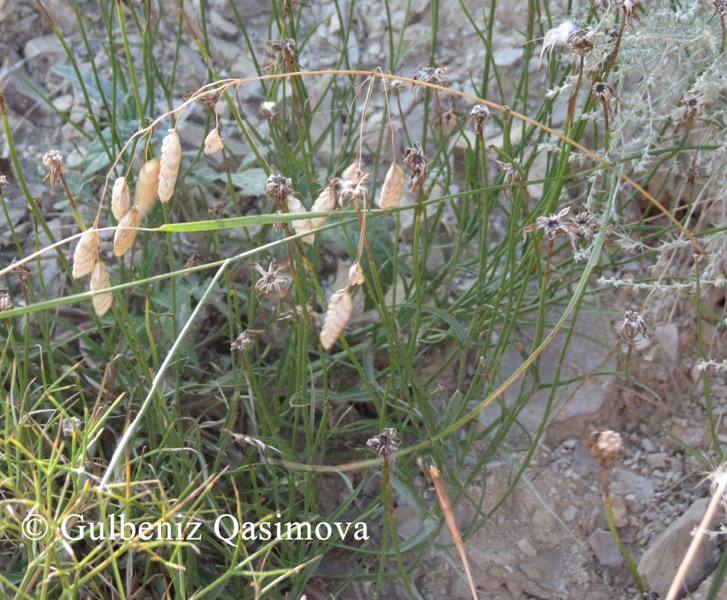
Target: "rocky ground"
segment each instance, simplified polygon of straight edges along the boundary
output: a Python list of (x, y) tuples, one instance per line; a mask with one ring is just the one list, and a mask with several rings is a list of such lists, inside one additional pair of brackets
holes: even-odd
[[(600, 468), (586, 445), (590, 430), (611, 429), (621, 432), (624, 444), (623, 454), (610, 479), (616, 525), (651, 589), (663, 596), (690, 541), (690, 532), (702, 516), (709, 489), (705, 466), (696, 456), (711, 456), (714, 442), (726, 443), (725, 433), (712, 440), (703, 399), (703, 373), (697, 369), (694, 304), (675, 295), (664, 295), (649, 306), (649, 343), (638, 349), (631, 360), (631, 383), (613, 375), (590, 379), (563, 399), (521, 484), (490, 520), (467, 539), (466, 545), (481, 598), (506, 600), (526, 598), (610, 600), (635, 597), (635, 587), (606, 523)], [(43, 178), (40, 156), (52, 147), (60, 148), (71, 171), (82, 163), (85, 141), (37, 98), (39, 93), (49, 97), (58, 111), (80, 111), (80, 99), (60, 68), (67, 64), (65, 53), (34, 3), (0, 0), (0, 80), (23, 161), (38, 182)], [(447, 67), (450, 86), (472, 93), (470, 77), (477, 81), (484, 49), (461, 11), (442, 8), (437, 58)], [(597, 312), (580, 316), (579, 335), (569, 350), (563, 377), (581, 375), (598, 367), (600, 371), (624, 370), (625, 348), (610, 354), (620, 323)], [(253, 74), (253, 65), (231, 22), (227, 1), (209, 1), (207, 8), (212, 55), (220, 74), (241, 77)], [(425, 598), (468, 598), (468, 590), (448, 535), (443, 528), (437, 548), (426, 558), (427, 569), (416, 582)], [(500, 3), (493, 53), (502, 72), (505, 92), (512, 91), (521, 72), (524, 2)], [(388, 39), (378, 2), (365, 0), (358, 2), (349, 56), (364, 69), (384, 65)], [(304, 69), (332, 67), (341, 25), (331, 4), (311, 2), (305, 21), (320, 24), (300, 60)], [(461, 498), (455, 509), (463, 530), (474, 520), (477, 499), (500, 498), (523, 455), (515, 451), (488, 465), (479, 485), (468, 491), (473, 502)], [(427, 3), (415, 3), (405, 29), (404, 46), (410, 50), (399, 72), (409, 75), (428, 58), (430, 15)], [(16, 232), (29, 234), (32, 226), (8, 161), (7, 143), (3, 142), (0, 170), (11, 182), (5, 193)], [(711, 572), (720, 556), (718, 540), (705, 542), (692, 574), (696, 598), (705, 598)], [(205, 65), (191, 44), (182, 47), (179, 87), (192, 92), (206, 79)], [(239, 6), (259, 48), (267, 37), (268, 13), (255, 3), (241, 2)], [(74, 45), (79, 44), (75, 17), (64, 0), (45, 0), (44, 4)], [(61, 233), (72, 227), (72, 221), (60, 211), (53, 215), (54, 199), (46, 186), (33, 186), (48, 213), (50, 226)], [(402, 504), (396, 511), (402, 538), (414, 535), (423, 525), (420, 517)], [(714, 414), (721, 420), (727, 401), (727, 379), (710, 377)], [(724, 328), (707, 322), (703, 334), (709, 349), (727, 348)], [(526, 413), (524, 427), (533, 428), (539, 423), (547, 393), (543, 393)], [(635, 295), (628, 288), (613, 290), (611, 306), (630, 307)], [(11, 260), (13, 245), (0, 218), (0, 251), (3, 262)], [(403, 1), (392, 2), (392, 20), (400, 29), (404, 24)], [(536, 106), (544, 79), (533, 72), (531, 95)], [(542, 359), (554, 367), (561, 349), (555, 342)], [(81, 9), (94, 22), (95, 3), (81, 1)], [(724, 306), (724, 293), (709, 299), (720, 315)], [(466, 2), (481, 24), (481, 2)], [(518, 366), (519, 354), (501, 367), (509, 373)], [(498, 417), (495, 407), (484, 412), (483, 424)], [(260, 100), (252, 89), (248, 98), (255, 111)], [(177, 2), (168, 0), (162, 3), (172, 15)], [(433, 490), (421, 490), (435, 504)], [(610, 276), (625, 278), (628, 272), (614, 272)], [(58, 269), (49, 259), (47, 269)], [(512, 439), (511, 448), (523, 440)]]

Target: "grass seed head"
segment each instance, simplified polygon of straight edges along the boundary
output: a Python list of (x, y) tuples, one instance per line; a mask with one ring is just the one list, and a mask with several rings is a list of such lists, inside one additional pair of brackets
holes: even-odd
[(125, 255), (132, 246), (139, 231), (133, 228), (139, 227), (141, 220), (141, 214), (137, 208), (133, 207), (123, 218), (117, 226), (114, 237), (114, 255), (118, 257)]
[(384, 428), (380, 434), (369, 439), (366, 443), (367, 447), (374, 449), (380, 456), (390, 456), (397, 452), (400, 448), (400, 439), (397, 429), (393, 428)]
[[(110, 276), (106, 267), (102, 261), (97, 261), (93, 270), (90, 283), (90, 290), (95, 292), (109, 288), (111, 284)], [(92, 301), (94, 309), (98, 316), (103, 316), (109, 309), (113, 301), (113, 294), (109, 292), (93, 295)]]
[(119, 221), (126, 215), (129, 210), (131, 205), (130, 192), (126, 178), (122, 176), (116, 179), (113, 186), (112, 192), (111, 209), (115, 219)]
[(351, 316), (353, 308), (352, 299), (348, 288), (344, 288), (334, 293), (331, 298), (320, 335), (320, 340), (321, 344), (325, 350), (330, 349), (343, 331)]
[[(336, 193), (336, 187), (340, 180), (334, 178), (327, 187), (323, 189), (313, 204), (310, 212), (330, 212), (335, 208), (337, 200)], [(313, 217), (310, 219), (312, 227), (316, 228), (323, 224), (327, 219), (326, 215), (321, 217)]]
[(162, 203), (167, 203), (173, 194), (181, 160), (181, 143), (176, 129), (172, 129), (164, 139), (162, 145), (158, 186), (158, 195)]
[(384, 209), (395, 208), (399, 206), (402, 198), (404, 187), (404, 174), (403, 170), (398, 164), (394, 163), (389, 168), (386, 175), (379, 199), (379, 208)]
[(99, 239), (99, 235), (97, 231), (90, 229), (84, 232), (75, 248), (73, 260), (72, 278), (77, 279), (92, 272), (98, 259)]
[(135, 206), (141, 218), (149, 214), (153, 209), (157, 201), (160, 176), (160, 160), (156, 158), (145, 163), (140, 170), (136, 188), (135, 199)]
[(598, 461), (600, 466), (604, 469), (610, 469), (615, 463), (622, 445), (622, 440), (620, 434), (613, 431), (608, 430), (599, 432), (592, 432), (590, 437), (591, 449), (592, 454)]
[(213, 128), (207, 135), (204, 142), (204, 151), (205, 155), (211, 155), (216, 153), (220, 151), (224, 148), (224, 144), (220, 135), (218, 128)]
[(8, 292), (4, 289), (0, 289), (0, 312), (9, 310), (13, 308), (13, 303), (11, 298)]

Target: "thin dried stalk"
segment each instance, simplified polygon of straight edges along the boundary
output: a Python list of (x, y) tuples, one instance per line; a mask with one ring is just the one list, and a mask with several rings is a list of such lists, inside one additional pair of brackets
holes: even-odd
[(135, 206), (141, 218), (150, 213), (156, 202), (159, 185), (160, 175), (160, 160), (156, 158), (145, 163), (140, 170), (136, 189), (135, 200)]
[(224, 144), (220, 135), (218, 128), (213, 128), (208, 134), (205, 139), (204, 144), (204, 151), (205, 155), (209, 155), (214, 154), (220, 151), (224, 148)]
[(348, 288), (344, 288), (334, 293), (330, 300), (323, 326), (320, 335), (320, 341), (323, 348), (327, 350), (332, 347), (344, 329), (350, 318), (353, 309), (352, 300)]
[(181, 160), (181, 143), (176, 129), (172, 129), (163, 141), (160, 159), (160, 168), (158, 186), (158, 196), (162, 203), (167, 203), (173, 194)]
[(378, 205), (382, 209), (399, 207), (404, 188), (404, 173), (402, 168), (396, 163), (392, 163), (386, 175), (384, 183), (382, 187)]
[(420, 466), (425, 472), (434, 485), (438, 501), (445, 517), (446, 522), (451, 535), (460, 555), (473, 599), (478, 600), (477, 592), (471, 574), (462, 538), (453, 512), (452, 505), (438, 469), (435, 465), (427, 466), (420, 463)]
[(98, 259), (99, 235), (97, 231), (88, 229), (81, 237), (74, 251), (72, 278), (77, 279), (92, 272)]
[[(300, 201), (294, 195), (288, 195), (286, 198), (286, 205), (289, 213), (294, 214), (302, 214), (307, 213), (307, 211)], [(292, 226), (297, 234), (308, 232), (312, 229), (311, 219), (292, 220), (291, 222)], [(302, 237), (302, 241), (308, 244), (313, 244), (315, 240), (315, 234)]]
[[(111, 284), (110, 276), (107, 269), (102, 261), (98, 261), (95, 265), (91, 278), (90, 285), (90, 290), (94, 292), (109, 288)], [(93, 295), (92, 301), (94, 309), (98, 316), (101, 316), (107, 312), (113, 301), (113, 294), (109, 292)]]
[(131, 203), (129, 187), (125, 177), (118, 177), (114, 183), (112, 192), (111, 209), (115, 219), (120, 222), (130, 209)]
[(135, 206), (127, 213), (117, 226), (114, 238), (114, 252), (115, 256), (120, 257), (127, 253), (132, 246), (136, 238), (138, 232), (135, 228), (139, 227), (141, 220), (141, 214)]

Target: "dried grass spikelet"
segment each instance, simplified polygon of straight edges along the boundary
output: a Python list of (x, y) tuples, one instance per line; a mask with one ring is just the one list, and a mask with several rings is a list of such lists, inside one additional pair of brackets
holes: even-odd
[[(307, 211), (300, 201), (293, 195), (288, 195), (286, 198), (286, 205), (289, 213), (294, 214), (300, 214), (307, 213)], [(312, 228), (311, 220), (309, 219), (291, 220), (291, 224), (295, 232), (299, 234), (310, 231)], [(315, 234), (302, 237), (302, 241), (308, 244), (313, 244), (315, 240)]]
[[(336, 197), (335, 188), (338, 180), (334, 179), (319, 195), (315, 201), (311, 209), (311, 212), (331, 212), (335, 207), (337, 198)], [(322, 217), (311, 217), (310, 221), (312, 228), (316, 228), (323, 224), (328, 217), (324, 216)]]
[[(94, 292), (109, 288), (111, 284), (110, 276), (106, 267), (102, 261), (98, 261), (95, 265), (91, 278), (90, 285), (90, 290)], [(101, 316), (107, 312), (113, 301), (113, 294), (109, 292), (93, 295), (92, 301), (97, 316)]]
[(205, 155), (209, 155), (214, 154), (220, 151), (224, 148), (224, 144), (220, 135), (218, 128), (213, 128), (208, 134), (205, 139), (204, 144), (204, 151)]
[(135, 207), (142, 218), (148, 215), (154, 207), (157, 198), (160, 178), (160, 160), (156, 158), (145, 163), (140, 170), (136, 188), (135, 199)]
[(362, 285), (365, 281), (364, 274), (359, 262), (355, 262), (351, 267), (349, 271), (348, 282), (350, 288), (357, 285)]
[(399, 207), (404, 188), (404, 173), (402, 168), (396, 163), (392, 163), (386, 175), (384, 183), (382, 187), (378, 205), (382, 209)]
[(352, 299), (348, 288), (344, 288), (334, 293), (330, 299), (328, 308), (320, 335), (320, 340), (321, 344), (325, 350), (330, 349), (343, 331), (351, 316), (353, 308)]
[(85, 231), (79, 240), (74, 252), (72, 276), (75, 280), (92, 272), (98, 259), (99, 239), (99, 235), (97, 231), (90, 229)]
[(120, 257), (127, 253), (135, 241), (138, 231), (135, 229), (127, 229), (139, 227), (141, 220), (141, 214), (136, 205), (127, 213), (117, 226), (114, 238), (114, 252), (115, 256)]
[(160, 167), (158, 185), (158, 196), (162, 203), (167, 203), (173, 194), (181, 160), (181, 143), (176, 129), (171, 129), (163, 141), (160, 159)]
[(116, 179), (113, 186), (112, 192), (111, 209), (115, 219), (119, 221), (126, 215), (129, 210), (131, 205), (130, 192), (126, 178), (122, 176)]

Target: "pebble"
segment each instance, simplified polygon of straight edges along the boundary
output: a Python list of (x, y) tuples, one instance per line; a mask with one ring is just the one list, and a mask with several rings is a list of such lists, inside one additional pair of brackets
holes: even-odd
[(597, 529), (588, 536), (588, 542), (599, 564), (609, 567), (616, 567), (621, 566), (625, 562), (613, 537), (610, 531), (602, 529)]
[(524, 48), (505, 48), (495, 52), (493, 57), (496, 65), (503, 68), (512, 68), (519, 62), (522, 60), (524, 52)]

